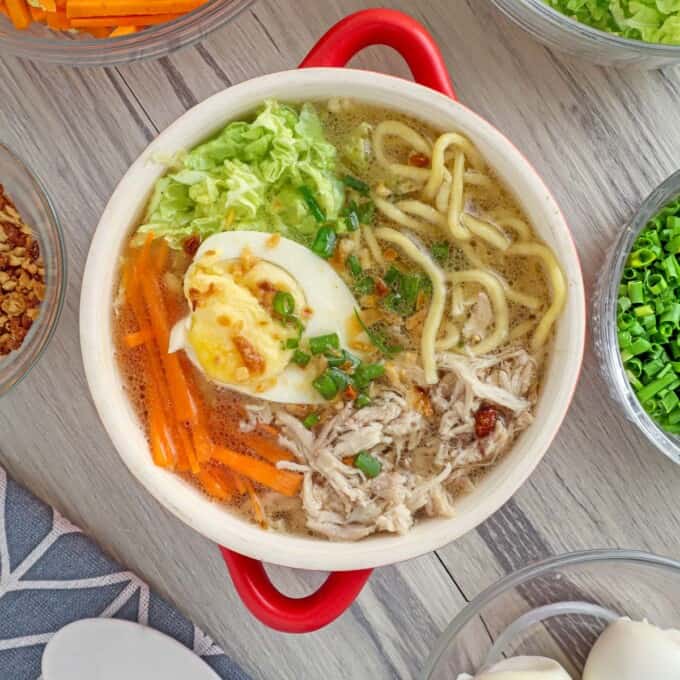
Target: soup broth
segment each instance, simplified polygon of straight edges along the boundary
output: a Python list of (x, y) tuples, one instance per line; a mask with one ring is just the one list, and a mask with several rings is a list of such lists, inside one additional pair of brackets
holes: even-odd
[(423, 517), (452, 514), (455, 501), (510, 450), (515, 439), (531, 422), (554, 324), (564, 304), (565, 279), (554, 256), (537, 238), (517, 202), (465, 136), (435, 129), (402, 114), (347, 99), (288, 107), (270, 101), (247, 121), (234, 124), (185, 158), (160, 181), (143, 225), (133, 233), (122, 259), (113, 312), (117, 358), (128, 394), (146, 430), (155, 463), (176, 471), (216, 500), (268, 529), (355, 541), (374, 532), (404, 532)]

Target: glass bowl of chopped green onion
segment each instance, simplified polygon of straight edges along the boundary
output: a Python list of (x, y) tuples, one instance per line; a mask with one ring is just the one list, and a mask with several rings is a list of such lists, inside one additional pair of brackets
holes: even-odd
[(594, 315), (593, 326), (595, 349), (612, 395), (622, 406), (625, 414), (660, 451), (680, 464), (680, 170), (671, 176), (649, 195), (614, 245), (602, 270), (594, 299)]
[(629, 0), (591, 0), (587, 2), (575, 2), (571, 0), (491, 0), (498, 9), (535, 38), (549, 47), (602, 65), (631, 66), (652, 69), (680, 62), (680, 7), (673, 7), (665, 0), (646, 0), (642, 3)]

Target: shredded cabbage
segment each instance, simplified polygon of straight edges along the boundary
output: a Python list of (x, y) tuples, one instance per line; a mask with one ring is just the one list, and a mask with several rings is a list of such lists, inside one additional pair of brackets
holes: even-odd
[(171, 246), (179, 248), (187, 237), (195, 234), (203, 239), (215, 233), (231, 229), (242, 229), (277, 232), (307, 244), (319, 226), (298, 188), (305, 185), (310, 189), (330, 224), (337, 223), (344, 201), (344, 187), (335, 173), (337, 150), (325, 138), (321, 121), (312, 105), (307, 103), (298, 109), (273, 101), (267, 101), (252, 122), (237, 121), (229, 124), (213, 138), (190, 151), (168, 160), (169, 173), (157, 181), (140, 233), (152, 232), (167, 239)]
[(549, 5), (566, 15), (595, 28), (627, 38), (653, 43), (680, 45), (680, 0), (543, 0)]

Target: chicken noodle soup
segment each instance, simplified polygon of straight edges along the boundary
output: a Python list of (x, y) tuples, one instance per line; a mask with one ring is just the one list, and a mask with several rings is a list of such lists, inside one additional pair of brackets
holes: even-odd
[(555, 323), (565, 304), (566, 282), (556, 256), (536, 236), (517, 204), (474, 145), (459, 131), (440, 131), (395, 112), (344, 99), (290, 106), (269, 100), (247, 120), (231, 122), (213, 138), (169, 162), (167, 174), (158, 181), (143, 221), (131, 236), (122, 260), (114, 310), (118, 361), (130, 398), (147, 432), (153, 462), (184, 476), (214, 498), (270, 529), (355, 541), (376, 532), (407, 532), (420, 518), (453, 515), (457, 499), (506, 453), (532, 420)]

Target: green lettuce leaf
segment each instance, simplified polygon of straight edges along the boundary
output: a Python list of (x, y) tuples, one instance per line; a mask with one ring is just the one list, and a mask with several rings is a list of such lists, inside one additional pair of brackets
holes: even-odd
[(140, 233), (152, 232), (167, 239), (172, 247), (179, 248), (188, 236), (196, 234), (203, 238), (226, 229), (240, 229), (274, 231), (307, 244), (319, 226), (298, 190), (303, 185), (309, 188), (330, 223), (338, 222), (344, 201), (344, 187), (336, 175), (336, 148), (326, 140), (321, 121), (312, 105), (306, 104), (298, 109), (275, 101), (267, 101), (251, 122), (239, 121), (230, 123), (214, 137), (184, 154), (177, 155), (168, 161), (170, 172), (156, 183)]

